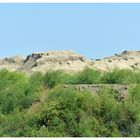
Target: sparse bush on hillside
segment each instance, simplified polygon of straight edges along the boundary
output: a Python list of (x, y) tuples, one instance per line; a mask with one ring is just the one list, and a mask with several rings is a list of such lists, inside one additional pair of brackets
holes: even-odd
[(75, 79), (76, 77), (75, 84), (95, 84), (100, 83), (101, 73), (100, 71), (94, 70), (90, 68), (85, 68), (85, 69), (74, 76), (76, 76)]
[(62, 71), (49, 71), (45, 74), (44, 78), (44, 82), (45, 86), (49, 87), (50, 88), (54, 87), (55, 85), (60, 84), (62, 83), (63, 79), (64, 76)]
[(139, 78), (138, 76), (140, 73), (131, 71), (132, 70), (122, 70), (114, 69), (113, 71), (109, 72), (105, 72), (103, 76), (102, 77), (101, 82), (105, 83), (106, 84), (124, 84), (133, 83), (137, 83), (139, 82)]
[(111, 72), (108, 72), (104, 73), (104, 76), (102, 78), (103, 83), (108, 84), (118, 84), (122, 83), (123, 79), (123, 78), (119, 70), (116, 69)]
[(44, 85), (49, 88), (52, 88), (57, 85), (64, 84), (71, 84), (75, 83), (75, 75), (70, 74), (63, 72), (65, 71), (58, 70), (56, 71), (49, 71), (45, 74), (44, 79)]

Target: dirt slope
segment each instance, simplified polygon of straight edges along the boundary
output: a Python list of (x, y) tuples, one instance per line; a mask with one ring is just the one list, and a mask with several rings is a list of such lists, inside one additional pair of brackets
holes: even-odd
[(103, 58), (105, 59), (97, 60), (90, 60), (82, 56), (71, 51), (51, 51), (47, 52), (41, 52), (33, 53), (27, 56), (28, 57), (18, 56), (8, 58), (0, 59), (0, 69), (6, 68), (7, 69), (11, 71), (23, 71), (27, 73), (32, 73), (38, 71), (42, 72), (46, 72), (49, 70), (56, 70), (75, 71), (79, 71), (85, 68), (85, 67), (89, 67), (95, 69), (106, 71), (107, 71), (111, 70), (115, 68), (124, 69), (140, 69), (140, 51), (125, 51), (120, 54), (115, 54), (114, 56)]

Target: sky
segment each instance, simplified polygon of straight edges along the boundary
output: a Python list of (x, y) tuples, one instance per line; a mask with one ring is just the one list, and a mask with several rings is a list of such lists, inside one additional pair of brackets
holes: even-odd
[(88, 58), (93, 59), (98, 58), (102, 58), (116, 54), (126, 50), (140, 50), (140, 4), (83, 4), (74, 3), (68, 4), (45, 4), (0, 4), (0, 57), (8, 57), (18, 55), (27, 55), (31, 53), (36, 52), (54, 50), (70, 50), (82, 55)]

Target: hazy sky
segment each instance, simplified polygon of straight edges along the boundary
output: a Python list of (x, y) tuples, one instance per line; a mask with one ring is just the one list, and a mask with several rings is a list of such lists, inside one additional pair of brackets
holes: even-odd
[(33, 52), (41, 51), (54, 50), (71, 50), (76, 52), (89, 58), (101, 58), (121, 52), (125, 50), (140, 50), (140, 4), (0, 4), (0, 57), (11, 56), (21, 54), (25, 55), (29, 54)]

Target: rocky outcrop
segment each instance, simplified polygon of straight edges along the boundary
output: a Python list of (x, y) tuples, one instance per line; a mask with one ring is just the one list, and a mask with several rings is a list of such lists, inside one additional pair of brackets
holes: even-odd
[(89, 60), (85, 58), (84, 57), (74, 53), (70, 51), (48, 51), (50, 52), (46, 52), (34, 53), (28, 56), (27, 57), (24, 62), (21, 68), (21, 70), (33, 72), (36, 71), (47, 72), (49, 70), (58, 70), (74, 71), (78, 71), (83, 69), (84, 67), (89, 66), (90, 66), (91, 60)]
[(25, 57), (21, 56), (16, 56), (8, 58), (0, 59), (0, 69), (7, 69), (11, 71), (15, 71), (19, 69), (20, 69), (20, 68), (23, 63), (25, 59)]
[(132, 69), (130, 70), (136, 69), (134, 70), (140, 69), (140, 51), (125, 51), (120, 54), (115, 54), (114, 56), (108, 57), (105, 58), (99, 61), (95, 61), (94, 63), (94, 67), (96, 67), (98, 69), (107, 71), (111, 70), (115, 68), (122, 69)]
[(46, 72), (49, 70), (64, 70), (69, 72), (70, 70), (71, 72), (75, 71), (75, 72), (83, 70), (85, 67), (89, 67), (94, 69), (106, 71), (109, 71), (115, 68), (124, 69), (136, 69), (134, 70), (140, 69), (140, 51), (125, 51), (120, 54), (116, 54), (113, 56), (104, 58), (104, 59), (89, 60), (82, 56), (71, 51), (50, 51), (46, 52), (42, 52), (32, 53), (33, 54), (27, 56), (26, 58), (22, 56), (17, 56), (9, 58), (0, 59), (0, 69), (6, 68), (7, 69), (11, 71), (17, 71), (15, 70), (22, 71), (23, 71), (30, 74), (37, 71), (42, 72)]

